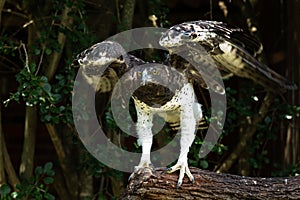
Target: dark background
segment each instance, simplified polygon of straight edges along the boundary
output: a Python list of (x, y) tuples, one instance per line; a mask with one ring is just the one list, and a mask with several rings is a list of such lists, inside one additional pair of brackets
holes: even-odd
[[(106, 1), (102, 0), (78, 1), (36, 1), (30, 0), (21, 2), (12, 0), (4, 2), (1, 8), (0, 45), (0, 87), (1, 101), (8, 99), (11, 93), (17, 91), (20, 84), (15, 77), (24, 67), (24, 53), (20, 44), (24, 43), (28, 49), (30, 62), (39, 64), (42, 53), (32, 53), (34, 49), (46, 47), (52, 50), (43, 56), (41, 68), (36, 72), (37, 76), (46, 76), (53, 89), (58, 82), (53, 77), (59, 73), (67, 76), (67, 68), (77, 53), (97, 42), (101, 41), (123, 30), (137, 27), (154, 26), (148, 17), (153, 14), (157, 16), (157, 24), (166, 28), (182, 22), (198, 20), (212, 20), (223, 21), (241, 27), (260, 40), (264, 48), (263, 54), (259, 59), (280, 74), (299, 85), (300, 75), (300, 34), (299, 14), (300, 4), (297, 0), (286, 1), (280, 0), (247, 1), (233, 0), (229, 1), (207, 0), (182, 0), (162, 1), (158, 0), (148, 1), (141, 0), (133, 1), (126, 0)], [(32, 168), (49, 162), (53, 162), (55, 171), (54, 184), (50, 184), (51, 192), (59, 199), (83, 199), (84, 195), (96, 198), (111, 198), (120, 194), (126, 187), (128, 174), (117, 172), (98, 163), (86, 153), (78, 140), (70, 122), (61, 121), (57, 122), (47, 120), (40, 110), (40, 104), (34, 107), (37, 119), (30, 117), (26, 100), (20, 97), (19, 102), (12, 101), (7, 106), (1, 105), (1, 113), (2, 118), (0, 130), (2, 143), (6, 143), (8, 153), (19, 181), (28, 179), (33, 173), (32, 169), (24, 175), (19, 169), (22, 163), (27, 163), (23, 160), (26, 133), (34, 132), (28, 147), (34, 149), (33, 153), (29, 153), (30, 157)], [(300, 149), (299, 124), (299, 103), (300, 93), (298, 89), (277, 96), (270, 108), (267, 116), (258, 127), (264, 127), (256, 131), (248, 145), (240, 153), (231, 168), (223, 172), (253, 176), (289, 176), (299, 172)], [(245, 126), (245, 115), (239, 115), (238, 107), (235, 111), (238, 117), (232, 119), (228, 126), (232, 127), (222, 138), (219, 145), (227, 146), (227, 150), (222, 149), (220, 153), (214, 152), (203, 160), (196, 160), (194, 166), (214, 170), (224, 162), (243, 136)], [(255, 90), (254, 94), (261, 97), (258, 103), (251, 105), (251, 117), (257, 114), (258, 109), (266, 90), (245, 79), (234, 77), (224, 83), (237, 92), (232, 96), (237, 100), (246, 102), (247, 90)], [(0, 184), (8, 183), (12, 188), (16, 182), (5, 165), (8, 161), (2, 158), (0, 153)], [(61, 159), (62, 154), (56, 147), (50, 128), (45, 124), (50, 124), (56, 128), (56, 135), (60, 140), (67, 156), (65, 164)], [(74, 13), (70, 14), (67, 22), (61, 22), (64, 5), (72, 2)], [(55, 57), (54, 51), (60, 54), (52, 75), (49, 71), (51, 60)], [(60, 51), (51, 43), (58, 43), (61, 33), (65, 34), (65, 40)], [(65, 97), (66, 101), (58, 102), (57, 107), (66, 103), (66, 107), (71, 105), (66, 99), (70, 99), (71, 93), (67, 93)], [(36, 127), (26, 132), (25, 120), (30, 120), (29, 126)], [(67, 24), (67, 31), (58, 29), (59, 24)], [(220, 3), (226, 5), (227, 16), (220, 7)], [(131, 12), (129, 2), (134, 2), (134, 13)], [(43, 31), (50, 33), (44, 38), (40, 35)], [(285, 115), (291, 115), (293, 119), (286, 119)], [(34, 23), (26, 25), (32, 19)], [(114, 129), (108, 134), (115, 134)], [(0, 151), (4, 152), (2, 144)], [(10, 53), (12, 47), (16, 48)], [(251, 31), (253, 27), (257, 30)]]

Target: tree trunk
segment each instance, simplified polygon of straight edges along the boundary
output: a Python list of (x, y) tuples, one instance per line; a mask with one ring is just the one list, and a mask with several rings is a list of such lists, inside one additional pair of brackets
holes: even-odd
[(54, 146), (60, 165), (61, 168), (65, 178), (66, 184), (67, 187), (72, 197), (72, 199), (76, 199), (78, 195), (78, 177), (76, 172), (74, 168), (75, 168), (70, 162), (69, 158), (68, 158), (66, 153), (61, 139), (54, 125), (52, 124), (47, 123), (45, 125), (47, 129)]
[(187, 177), (185, 177), (182, 186), (178, 189), (176, 189), (178, 174), (176, 173), (169, 174), (164, 172), (164, 169), (160, 168), (152, 172), (148, 167), (138, 172), (134, 178), (129, 183), (127, 191), (120, 199), (122, 200), (129, 199), (139, 200), (142, 199), (219, 199), (279, 199), (299, 199), (300, 195), (300, 176), (285, 178), (274, 178), (246, 177), (227, 174), (223, 174), (202, 170), (192, 167), (189, 168), (194, 176), (195, 180), (194, 184), (191, 183)]
[(124, 4), (122, 15), (122, 23), (119, 28), (121, 32), (122, 31), (128, 30), (132, 28), (133, 19), (135, 6), (135, 0), (126, 0)]
[(72, 199), (71, 195), (67, 187), (65, 179), (64, 174), (63, 174), (61, 169), (57, 167), (55, 170), (55, 175), (54, 180), (55, 180), (53, 185), (59, 197), (59, 199)]
[(37, 117), (37, 111), (35, 106), (32, 107), (26, 106), (25, 122), (24, 137), (24, 141), (21, 159), (20, 170), (20, 175), (22, 178), (29, 179), (32, 175), (33, 170), (34, 166), (34, 157), (35, 151), (36, 137)]
[(16, 190), (16, 185), (21, 183), (16, 173), (13, 165), (9, 154), (7, 149), (5, 139), (3, 133), (2, 138), (2, 145), (1, 143), (2, 149), (0, 150), (2, 150), (4, 161), (4, 165), (6, 173), (8, 178), (8, 182), (13, 186), (14, 190)]
[[(59, 65), (59, 61), (60, 61), (65, 44), (66, 40), (66, 36), (64, 33), (60, 32), (59, 31), (57, 38), (58, 43), (60, 46), (60, 52), (54, 51), (51, 58), (50, 62), (48, 66), (45, 70), (46, 70), (45, 74), (49, 81), (52, 79)], [(64, 29), (66, 28), (71, 29), (71, 28), (73, 24), (73, 18), (69, 15), (73, 9), (65, 5), (64, 9), (62, 12), (61, 20), (60, 24), (60, 28)]]
[[(25, 121), (24, 136), (23, 149), (21, 155), (21, 161), (19, 171), (20, 177), (21, 177), (28, 180), (32, 175), (33, 170), (34, 166), (34, 161), (35, 149), (36, 139), (37, 117), (37, 113), (36, 106), (26, 106), (25, 115)], [(34, 43), (35, 36), (36, 34), (36, 30), (34, 26), (29, 26), (28, 28), (27, 45), (30, 49)], [(25, 66), (28, 70), (29, 68), (30, 63), (34, 62), (34, 59), (32, 55), (28, 55), (27, 52), (25, 45), (24, 48), (26, 60)], [(32, 19), (32, 15), (28, 15), (28, 19)]]

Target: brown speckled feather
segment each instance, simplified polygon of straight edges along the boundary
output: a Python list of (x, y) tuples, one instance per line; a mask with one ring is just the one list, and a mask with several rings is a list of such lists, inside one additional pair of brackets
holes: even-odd
[(277, 91), (283, 91), (286, 89), (296, 89), (297, 86), (256, 59), (256, 56), (261, 53), (262, 47), (261, 43), (253, 37), (249, 35), (239, 28), (222, 22), (210, 21), (204, 21), (200, 20), (198, 21), (186, 22), (172, 27), (164, 33), (160, 40), (160, 44), (172, 52), (177, 52), (180, 47), (185, 46), (189, 48), (196, 44), (201, 45), (213, 59), (218, 67), (222, 71), (226, 71), (235, 75), (253, 80), (254, 82), (263, 86), (268, 90)]

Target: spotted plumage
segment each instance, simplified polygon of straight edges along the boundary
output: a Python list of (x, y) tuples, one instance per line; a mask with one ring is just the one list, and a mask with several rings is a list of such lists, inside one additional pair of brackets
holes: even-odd
[[(178, 186), (182, 184), (183, 175), (187, 174), (191, 181), (193, 181), (193, 177), (188, 169), (187, 154), (194, 139), (196, 129), (196, 125), (202, 117), (201, 105), (197, 101), (193, 87), (193, 82), (202, 81), (200, 74), (193, 80), (188, 79), (194, 72), (189, 68), (181, 70), (177, 70), (173, 67), (154, 63), (146, 63), (139, 59), (129, 54), (124, 54), (123, 48), (115, 42), (107, 41), (93, 45), (93, 46), (79, 55), (74, 63), (82, 67), (82, 73), (88, 83), (100, 94), (111, 93), (114, 88), (114, 98), (120, 98), (122, 102), (126, 103), (125, 97), (129, 94), (131, 94), (135, 104), (137, 115), (136, 129), (138, 137), (138, 144), (142, 146), (142, 154), (141, 161), (135, 170), (145, 167), (151, 167), (150, 154), (152, 143), (152, 137), (153, 116), (156, 114), (165, 119), (166, 122), (177, 125), (170, 126), (176, 129), (180, 124), (181, 136), (182, 134), (180, 155), (177, 163), (169, 172), (181, 169), (180, 177), (178, 182)], [(116, 87), (117, 79), (122, 77), (123, 82)], [(109, 45), (112, 49), (104, 53), (101, 51), (106, 51)]]
[[(256, 58), (262, 51), (262, 46), (259, 41), (245, 33), (242, 29), (222, 22), (212, 21), (204, 21), (200, 20), (198, 21), (186, 22), (172, 27), (164, 33), (160, 40), (160, 44), (171, 52), (178, 54), (179, 50), (188, 48), (193, 49), (197, 43), (202, 46), (211, 57), (217, 65), (219, 70), (228, 72), (234, 75), (250, 79), (256, 83), (261, 85), (268, 90), (272, 90), (278, 92), (279, 90), (283, 91), (287, 89), (297, 89), (296, 85), (269, 68), (264, 64), (258, 61)], [(178, 57), (174, 55), (175, 59), (171, 59), (178, 63)], [(187, 48), (179, 48), (183, 46)]]
[[(225, 94), (225, 88), (219, 76), (219, 69), (241, 77), (249, 78), (268, 89), (273, 90), (274, 86), (278, 90), (295, 89), (296, 85), (292, 83), (263, 64), (256, 60), (256, 56), (261, 53), (262, 47), (258, 41), (245, 33), (241, 29), (221, 22), (209, 21), (194, 21), (173, 26), (163, 34), (159, 41), (160, 45), (169, 50), (169, 55), (163, 65), (155, 63), (147, 63), (140, 59), (127, 53), (120, 44), (112, 41), (106, 41), (96, 44), (79, 54), (74, 62), (74, 66), (80, 66), (87, 82), (101, 95), (107, 94), (111, 95), (114, 89), (114, 98), (121, 98), (121, 104), (126, 104), (126, 96), (130, 96), (134, 102), (137, 114), (136, 130), (138, 137), (138, 144), (142, 146), (142, 156), (136, 170), (146, 167), (151, 167), (150, 155), (153, 137), (152, 131), (153, 117), (156, 114), (164, 118), (174, 129), (178, 129), (178, 124), (181, 132), (180, 153), (177, 163), (172, 167), (168, 169), (170, 173), (180, 169), (178, 187), (182, 184), (183, 176), (187, 175), (192, 182), (194, 179), (188, 167), (187, 154), (195, 136), (196, 127), (202, 116), (201, 105), (196, 101), (202, 98), (196, 95), (195, 89), (202, 87), (220, 94)], [(100, 103), (103, 108), (109, 100)], [(185, 59), (181, 58), (184, 54)], [(122, 83), (118, 84), (121, 79)]]

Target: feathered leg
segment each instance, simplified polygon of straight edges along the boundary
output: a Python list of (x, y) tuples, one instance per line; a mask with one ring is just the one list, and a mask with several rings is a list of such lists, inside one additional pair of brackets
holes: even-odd
[(138, 145), (142, 145), (142, 154), (141, 159), (139, 164), (135, 167), (134, 172), (130, 177), (130, 180), (134, 175), (134, 173), (138, 171), (139, 169), (147, 167), (153, 169), (153, 166), (150, 159), (150, 155), (153, 138), (152, 131), (152, 127), (153, 123), (152, 122), (153, 118), (153, 114), (150, 110), (145, 108), (145, 105), (140, 102), (139, 100), (135, 99), (134, 98), (137, 114), (137, 122), (136, 127), (138, 138)]
[(187, 84), (189, 85), (184, 86), (181, 92), (184, 94), (180, 97), (181, 103), (181, 125), (180, 154), (177, 163), (172, 167), (168, 169), (168, 173), (171, 173), (175, 171), (180, 170), (179, 179), (178, 178), (177, 189), (181, 186), (184, 175), (185, 173), (189, 177), (190, 181), (194, 182), (194, 178), (190, 171), (188, 167), (188, 158), (187, 158), (190, 146), (191, 146), (195, 137), (196, 121), (199, 119), (196, 119), (197, 116), (202, 117), (201, 107), (195, 102), (194, 91), (191, 85)]

